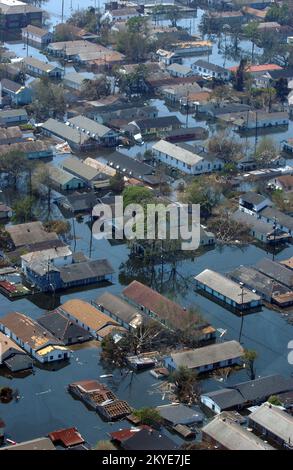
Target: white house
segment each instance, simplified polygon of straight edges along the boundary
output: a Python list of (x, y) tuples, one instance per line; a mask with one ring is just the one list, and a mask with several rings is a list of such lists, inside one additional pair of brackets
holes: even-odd
[(48, 263), (48, 266), (54, 266), (59, 267), (67, 265), (72, 264), (72, 252), (69, 246), (59, 246), (57, 247), (28, 253), (21, 256), (21, 264), (24, 274), (26, 274), (27, 267), (44, 263)]
[(212, 171), (221, 170), (223, 166), (223, 162), (216, 159), (212, 161), (202, 157), (193, 152), (182, 147), (163, 140), (161, 140), (153, 145), (152, 149), (154, 157), (158, 160), (167, 165), (177, 169), (185, 173), (194, 175), (212, 172)]
[(251, 191), (244, 194), (239, 197), (239, 209), (241, 212), (245, 212), (251, 215), (255, 216), (262, 210), (266, 207), (271, 206), (272, 204), (269, 198), (265, 197), (260, 194)]
[(168, 73), (172, 76), (174, 77), (178, 77), (182, 78), (189, 77), (193, 75), (193, 72), (191, 68), (187, 66), (186, 66), (176, 63), (169, 65), (167, 68)]
[(229, 80), (231, 77), (231, 73), (228, 69), (201, 59), (199, 59), (191, 65), (191, 67), (195, 75), (196, 74), (205, 77), (213, 77), (219, 79), (225, 80)]
[(27, 27), (23, 28), (22, 29), (22, 39), (26, 42), (31, 42), (36, 44), (37, 45), (42, 46), (47, 45), (52, 41), (53, 35), (50, 31), (38, 27), (33, 25), (28, 25)]
[(119, 9), (107, 10), (106, 12), (103, 16), (103, 19), (109, 19), (111, 23), (112, 22), (121, 21), (126, 21), (132, 18), (140, 15), (136, 9), (137, 8), (117, 8)]
[(71, 351), (66, 348), (61, 341), (51, 335), (51, 333), (45, 330), (44, 327), (25, 315), (17, 312), (12, 312), (1, 318), (0, 330), (9, 337), (17, 344), (40, 363), (45, 363), (69, 359), (71, 355)]

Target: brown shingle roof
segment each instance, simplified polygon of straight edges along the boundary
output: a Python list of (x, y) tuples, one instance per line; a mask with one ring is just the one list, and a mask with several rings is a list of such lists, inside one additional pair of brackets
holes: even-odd
[(61, 312), (68, 313), (92, 329), (98, 332), (101, 329), (108, 325), (113, 325), (118, 326), (118, 324), (108, 316), (87, 302), (78, 299), (74, 299), (66, 302), (60, 306), (57, 310), (60, 310)]

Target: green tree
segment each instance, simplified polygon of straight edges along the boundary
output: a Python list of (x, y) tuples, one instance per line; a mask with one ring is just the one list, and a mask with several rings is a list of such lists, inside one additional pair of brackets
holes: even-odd
[(237, 91), (243, 91), (244, 89), (246, 74), (246, 67), (247, 63), (245, 59), (241, 59), (239, 65), (235, 74), (234, 87)]
[(87, 100), (98, 100), (102, 97), (110, 95), (111, 91), (111, 86), (109, 81), (105, 75), (94, 80), (89, 79), (85, 79), (82, 84), (82, 97)]
[(32, 219), (32, 212), (34, 201), (35, 203), (34, 198), (27, 196), (24, 198), (19, 200), (12, 206), (13, 212), (12, 221), (15, 223), (26, 223), (31, 221)]
[(110, 179), (110, 189), (116, 193), (120, 194), (123, 190), (125, 186), (124, 177), (120, 173), (116, 172), (116, 174), (112, 177)]
[(67, 22), (81, 28), (83, 28), (88, 31), (93, 33), (97, 33), (100, 27), (102, 14), (98, 8), (90, 7), (89, 8), (79, 9), (73, 12)]
[(274, 82), (274, 85), (273, 85), (276, 91), (276, 95), (279, 100), (283, 103), (287, 100), (288, 95), (290, 91), (288, 87), (288, 80), (285, 78), (282, 77), (280, 78)]
[(247, 370), (247, 372), (250, 378), (250, 380), (254, 380), (256, 376), (255, 363), (256, 360), (258, 356), (257, 352), (253, 350), (249, 350), (245, 349), (243, 358), (243, 362)]
[(51, 214), (52, 196), (53, 184), (50, 175), (49, 167), (44, 164), (39, 164), (36, 168), (32, 176), (32, 184), (33, 192), (41, 199), (45, 199), (47, 208), (47, 216), (49, 219)]
[(163, 421), (159, 413), (156, 408), (146, 407), (142, 408), (134, 411), (133, 414), (139, 419), (141, 424), (152, 426), (159, 424)]
[(250, 21), (244, 28), (244, 36), (252, 43), (251, 48), (251, 61), (253, 64), (254, 60), (254, 55), (255, 45), (260, 35), (259, 32), (258, 25), (259, 27), (259, 22), (257, 21)]
[(268, 399), (267, 402), (275, 406), (281, 406), (282, 404), (279, 398), (275, 395), (271, 395)]
[(149, 189), (144, 187), (136, 186), (129, 186), (124, 189), (122, 194), (124, 207), (126, 207), (131, 204), (140, 204), (144, 205), (148, 203), (152, 203), (154, 198), (153, 192)]

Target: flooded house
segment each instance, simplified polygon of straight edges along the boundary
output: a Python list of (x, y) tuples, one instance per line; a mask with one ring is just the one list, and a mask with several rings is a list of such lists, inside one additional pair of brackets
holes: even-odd
[(68, 389), (71, 394), (82, 401), (88, 406), (100, 414), (106, 421), (110, 421), (120, 419), (130, 414), (132, 410), (126, 401), (117, 399), (116, 395), (105, 385), (100, 383), (95, 380), (83, 380), (69, 384)]
[(12, 372), (17, 372), (33, 368), (32, 367), (32, 360), (21, 347), (16, 344), (10, 337), (0, 332), (0, 364), (5, 366)]
[(100, 336), (100, 332), (102, 332), (105, 327), (111, 327), (108, 329), (108, 333), (115, 332), (119, 327), (118, 323), (109, 316), (99, 310), (89, 303), (82, 300), (77, 299), (73, 299), (66, 302), (59, 307), (56, 311), (60, 313), (67, 318), (87, 331), (91, 335), (98, 340), (102, 340), (104, 336)]
[(2, 17), (1, 20), (2, 26), (6, 31), (18, 29), (26, 26), (30, 24), (39, 26), (42, 24), (43, 16), (43, 10), (31, 4), (26, 3), (18, 0), (0, 0), (0, 9)]
[(97, 145), (95, 140), (90, 136), (76, 129), (69, 126), (62, 122), (52, 118), (50, 118), (42, 124), (41, 128), (44, 135), (63, 141), (67, 142), (72, 149), (76, 151), (86, 151), (93, 150)]
[(11, 312), (0, 319), (0, 330), (40, 363), (47, 363), (69, 359), (71, 355), (71, 351), (66, 348), (61, 341), (56, 338), (35, 321), (23, 314), (16, 312)]
[(165, 327), (176, 330), (185, 329), (189, 325), (193, 331), (198, 333), (199, 339), (201, 341), (212, 341), (215, 337), (215, 330), (212, 326), (205, 322), (189, 315), (186, 309), (177, 304), (166, 297), (147, 286), (137, 281), (133, 281), (130, 285), (124, 289), (122, 293), (123, 297), (140, 311), (145, 314), (161, 323)]
[(47, 451), (56, 450), (56, 449), (50, 438), (46, 437), (40, 437), (42, 438), (38, 438), (31, 440), (6, 446), (2, 448), (0, 448), (0, 451)]
[(211, 62), (201, 59), (200, 59), (196, 61), (190, 66), (195, 74), (205, 77), (213, 77), (217, 79), (224, 80), (226, 81), (231, 79), (231, 72), (227, 69)]
[(32, 93), (31, 89), (23, 85), (11, 80), (5, 78), (1, 80), (1, 90), (2, 96), (6, 96), (8, 98), (9, 102), (12, 106), (21, 106), (30, 104), (32, 100)]
[(239, 410), (254, 405), (260, 404), (267, 400), (270, 396), (285, 392), (289, 392), (293, 391), (293, 380), (282, 376), (278, 374), (275, 374), (236, 384), (228, 387), (224, 387), (218, 390), (203, 393), (200, 398), (201, 403), (217, 414), (227, 410)]
[(48, 165), (47, 168), (48, 168), (49, 178), (51, 183), (57, 190), (66, 191), (71, 191), (77, 189), (85, 188), (87, 184), (83, 180), (62, 169), (52, 165)]
[(22, 39), (26, 42), (31, 43), (36, 46), (43, 47), (50, 43), (52, 41), (53, 37), (53, 36), (52, 32), (51, 32), (46, 29), (42, 28), (30, 24), (24, 28), (22, 28)]
[(278, 407), (265, 402), (248, 416), (249, 424), (253, 429), (256, 432), (261, 435), (270, 442), (280, 448), (291, 450), (293, 449), (293, 417)]
[(254, 309), (260, 309), (262, 305), (262, 300), (260, 296), (241, 285), (231, 280), (225, 276), (209, 269), (206, 269), (194, 277), (197, 289), (223, 304), (223, 305), (234, 309), (240, 312), (248, 311)]
[(16, 249), (17, 248), (27, 246), (37, 245), (40, 243), (48, 243), (46, 242), (58, 243), (59, 241), (57, 234), (54, 232), (47, 232), (44, 227), (43, 222), (38, 221), (20, 224), (12, 225), (6, 225), (5, 229), (9, 234)]
[(268, 258), (263, 258), (254, 265), (254, 268), (267, 276), (272, 280), (278, 282), (287, 288), (291, 290), (293, 289), (293, 272), (284, 265), (276, 261), (274, 261)]
[(22, 108), (18, 108), (20, 109), (10, 109), (0, 110), (0, 125), (3, 126), (13, 126), (17, 125), (26, 124), (28, 121), (28, 115), (26, 110)]
[(179, 403), (164, 405), (159, 406), (156, 408), (166, 424), (173, 427), (177, 425), (191, 426), (198, 423), (202, 423), (204, 419), (204, 415), (199, 408), (192, 408)]
[(66, 345), (81, 343), (93, 339), (93, 336), (84, 328), (83, 328), (61, 313), (57, 311), (47, 312), (41, 317), (37, 319), (37, 322), (47, 330), (55, 337), (62, 341)]
[(80, 131), (90, 137), (96, 141), (98, 145), (106, 147), (112, 147), (118, 144), (118, 133), (112, 129), (106, 126), (84, 116), (80, 115), (67, 120), (69, 126)]
[(159, 431), (155, 430), (148, 426), (140, 426), (139, 428), (131, 429), (124, 429), (120, 431), (110, 433), (111, 439), (118, 444), (122, 450), (136, 451), (141, 450), (176, 450), (179, 446), (170, 438)]
[(105, 313), (115, 320), (115, 321), (128, 330), (135, 329), (142, 325), (144, 319), (142, 313), (124, 300), (122, 298), (112, 294), (110, 292), (106, 292), (93, 301), (93, 305), (97, 307), (100, 311)]
[(97, 189), (109, 186), (109, 176), (104, 174), (100, 170), (93, 167), (85, 163), (81, 160), (76, 157), (69, 157), (61, 162), (61, 168), (68, 173), (83, 181), (84, 185), (88, 188)]
[(198, 373), (209, 372), (218, 368), (229, 367), (241, 364), (241, 361), (244, 354), (244, 350), (238, 341), (233, 340), (202, 347), (196, 349), (192, 349), (180, 352), (175, 352), (164, 358), (165, 367), (172, 372), (180, 367), (185, 367)]
[(26, 73), (34, 77), (44, 77), (52, 79), (61, 79), (63, 75), (63, 69), (60, 67), (51, 63), (40, 60), (34, 57), (24, 57), (22, 61), (23, 66)]
[(233, 419), (224, 412), (215, 417), (206, 425), (202, 428), (203, 440), (220, 450), (228, 450), (232, 451), (239, 450), (274, 450), (274, 448), (252, 433), (240, 425), (237, 421)]

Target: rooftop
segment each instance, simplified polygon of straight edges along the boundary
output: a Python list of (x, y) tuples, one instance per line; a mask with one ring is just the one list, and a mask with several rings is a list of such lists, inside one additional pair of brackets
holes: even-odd
[(83, 133), (78, 131), (78, 130), (71, 127), (62, 122), (56, 120), (50, 117), (46, 122), (42, 124), (42, 129), (55, 135), (63, 139), (73, 143), (77, 145), (81, 145), (89, 141), (90, 137)]
[(148, 118), (137, 120), (135, 122), (139, 128), (143, 131), (146, 130), (164, 128), (170, 126), (174, 126), (181, 127), (182, 125), (180, 121), (177, 116), (173, 115), (169, 115), (171, 116), (166, 116), (154, 118)]
[(48, 436), (54, 444), (55, 443), (61, 443), (66, 447), (70, 447), (76, 445), (81, 444), (85, 442), (81, 435), (75, 427), (71, 427), (73, 428), (62, 429), (49, 433)]
[(21, 259), (27, 263), (28, 264), (38, 263), (43, 262), (48, 262), (58, 258), (70, 257), (72, 254), (70, 247), (65, 245), (66, 246), (60, 246), (52, 248), (46, 249), (40, 251), (36, 251), (25, 254), (21, 256)]
[(111, 177), (116, 175), (116, 170), (101, 162), (90, 157), (87, 157), (84, 161), (85, 164), (88, 165), (101, 173)]
[(78, 338), (82, 338), (90, 336), (89, 332), (88, 332), (77, 324), (68, 319), (68, 318), (57, 311), (47, 313), (38, 319), (37, 322), (49, 331), (55, 336), (66, 343), (70, 340)]
[(121, 298), (108, 292), (105, 292), (99, 297), (95, 300), (95, 303), (99, 308), (102, 307), (108, 311), (115, 315), (122, 320), (130, 324), (130, 323), (139, 316), (141, 320), (141, 313), (135, 308)]
[(285, 443), (292, 449), (293, 435), (293, 417), (279, 408), (274, 406), (267, 403), (265, 403), (258, 408), (249, 415), (249, 420), (250, 420), (263, 428), (267, 430), (273, 435), (280, 439)]
[(194, 66), (205, 68), (209, 70), (211, 70), (218, 73), (224, 73), (228, 71), (227, 69), (218, 65), (207, 61), (202, 59), (200, 59), (193, 63), (193, 67)]
[(222, 413), (218, 415), (203, 428), (203, 432), (215, 441), (221, 444), (225, 448), (229, 450), (273, 450), (273, 448), (258, 437), (256, 436), (227, 417), (225, 413)]
[(54, 183), (62, 185), (65, 185), (71, 182), (75, 177), (70, 173), (62, 169), (52, 165), (48, 165), (48, 170), (50, 178), (52, 181)]
[(114, 273), (114, 270), (107, 259), (101, 259), (99, 260), (91, 260), (72, 264), (60, 267), (59, 270), (61, 278), (64, 283), (70, 283), (90, 279), (99, 279)]
[(261, 211), (261, 215), (266, 218), (272, 219), (276, 219), (277, 224), (285, 227), (289, 229), (289, 230), (293, 230), (293, 217), (289, 216), (275, 208), (271, 207), (266, 207)]
[(187, 351), (171, 353), (171, 356), (177, 367), (183, 366), (191, 369), (213, 364), (231, 359), (235, 359), (244, 355), (244, 351), (241, 345), (237, 341), (234, 340), (215, 344), (195, 349), (187, 350)]
[(1, 81), (1, 83), (2, 89), (7, 90), (11, 92), (16, 94), (20, 92), (21, 90), (25, 88), (24, 86), (14, 81), (4, 78)]
[(153, 150), (164, 153), (171, 157), (188, 165), (192, 166), (196, 165), (202, 161), (202, 157), (201, 157), (194, 153), (190, 151), (169, 142), (165, 140), (161, 140), (154, 144), (152, 148)]
[(36, 36), (43, 37), (47, 35), (47, 34), (51, 34), (48, 30), (41, 28), (38, 27), (33, 25), (28, 25), (28, 26), (22, 29), (23, 33), (31, 33)]
[(21, 224), (13, 225), (9, 225), (5, 226), (6, 231), (9, 233), (16, 248), (25, 245), (31, 245), (37, 243), (54, 240), (58, 240), (58, 237), (55, 232), (46, 232), (41, 221), (38, 221)]
[(23, 314), (16, 312), (12, 312), (1, 318), (1, 324), (8, 328), (11, 331), (25, 343), (29, 345), (33, 350), (37, 351), (51, 344), (56, 345), (62, 345), (61, 341), (60, 341), (54, 337), (47, 331), (36, 322), (30, 318)]
[(91, 328), (92, 329), (98, 332), (100, 329), (109, 324), (115, 325), (119, 326), (116, 322), (107, 315), (103, 313), (99, 310), (87, 302), (78, 299), (74, 299), (66, 302), (60, 306), (57, 310), (58, 311), (65, 314), (68, 313), (72, 316)]
[(173, 450), (178, 449), (178, 445), (175, 444), (170, 438), (163, 434), (158, 431), (151, 429), (146, 429), (145, 428), (137, 432), (131, 437), (121, 444), (124, 450), (163, 450)]
[(254, 266), (257, 270), (270, 277), (271, 278), (276, 280), (282, 284), (292, 289), (293, 285), (293, 272), (285, 266), (279, 263), (268, 258), (264, 258), (257, 262)]
[(34, 450), (32, 451), (56, 450), (55, 447), (50, 439), (45, 437), (43, 438), (39, 438), (32, 440), (12, 445), (1, 448), (0, 447), (0, 451), (19, 451), (17, 450), (23, 451), (27, 450), (30, 451)]
[(24, 63), (29, 66), (33, 67), (42, 71), (46, 73), (49, 73), (54, 70), (58, 68), (61, 70), (61, 67), (59, 67), (50, 63), (42, 61), (34, 57), (24, 57), (23, 60)]
[(63, 169), (73, 174), (78, 176), (83, 179), (89, 182), (93, 181), (97, 179), (100, 173), (99, 170), (96, 169), (86, 164), (81, 160), (80, 160), (76, 157), (67, 157), (61, 164)]
[(26, 354), (24, 350), (23, 350), (13, 341), (6, 335), (4, 333), (0, 332), (0, 349), (1, 353), (0, 358), (3, 357), (8, 357), (8, 355), (16, 353), (25, 354)]
[(203, 415), (201, 411), (186, 406), (178, 403), (179, 404), (174, 404), (159, 406), (157, 407), (157, 411), (160, 413), (161, 417), (174, 425), (179, 424), (189, 424), (201, 422), (203, 421)]
[(111, 129), (93, 120), (81, 115), (75, 117), (68, 120), (68, 122), (76, 128), (78, 128), (84, 132), (90, 132), (90, 133), (93, 138), (97, 136), (101, 138), (108, 134), (111, 130)]
[(267, 198), (264, 196), (255, 192), (251, 191), (250, 192), (240, 195), (240, 200), (242, 200), (246, 202), (251, 204), (256, 205), (263, 203)]
[[(200, 282), (214, 290), (220, 293), (224, 296), (232, 300), (237, 304), (242, 304), (242, 290), (240, 285), (232, 281), (225, 276), (219, 273), (209, 269), (205, 269), (205, 270), (196, 276), (195, 275), (195, 280)], [(249, 303), (252, 301), (259, 301), (260, 297), (251, 291), (243, 287), (243, 303)]]

